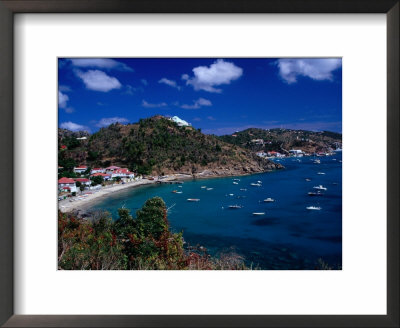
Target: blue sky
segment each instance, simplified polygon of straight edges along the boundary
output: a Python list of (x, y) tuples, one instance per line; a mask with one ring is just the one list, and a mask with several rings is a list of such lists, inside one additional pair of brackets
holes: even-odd
[(208, 134), (228, 134), (251, 127), (303, 129), (317, 131), (326, 130), (342, 133), (342, 70), (341, 59), (333, 58), (313, 59), (209, 58), (74, 58), (70, 59), (62, 58), (59, 62), (58, 78), (59, 84), (58, 98), (59, 126), (73, 130), (87, 130), (93, 132), (114, 122), (133, 123), (140, 119), (159, 114), (166, 116), (177, 116)]

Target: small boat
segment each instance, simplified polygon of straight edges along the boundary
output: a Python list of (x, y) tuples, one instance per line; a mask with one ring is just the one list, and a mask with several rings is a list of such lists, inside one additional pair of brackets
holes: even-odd
[(192, 202), (196, 202), (200, 201), (200, 199), (196, 199), (191, 198), (187, 199), (187, 201)]
[(265, 212), (254, 212), (252, 213), (254, 216), (258, 216), (265, 215)]
[(311, 206), (306, 207), (307, 210), (321, 210), (321, 207)]
[(178, 186), (178, 188), (182, 188), (182, 186)]
[(319, 186), (314, 186), (313, 189), (319, 190), (323, 190), (326, 191), (327, 189), (328, 188), (321, 186), (323, 185), (317, 185)]
[(175, 193), (177, 194), (182, 194), (183, 192), (182, 191), (178, 191), (178, 192)]
[(234, 194), (229, 194), (229, 196), (234, 196)]
[(260, 184), (263, 182), (259, 180), (257, 182)]
[(174, 193), (177, 193), (179, 191), (176, 190), (174, 190), (170, 192)]
[(321, 175), (325, 175), (325, 173), (323, 172), (319, 172), (316, 174)]
[(306, 179), (304, 180), (308, 182), (312, 180), (308, 178), (306, 178)]
[(247, 191), (247, 189), (243, 188), (239, 189), (242, 191)]
[(259, 183), (252, 183), (249, 185), (254, 186), (260, 187), (262, 185)]
[(324, 194), (319, 191), (315, 192), (308, 192), (308, 195), (311, 196), (323, 196)]
[(271, 198), (268, 198), (264, 199), (264, 202), (275, 202), (275, 200)]
[(315, 162), (313, 163), (319, 164), (322, 162), (318, 159), (317, 159), (313, 161)]
[(207, 187), (205, 186), (201, 186), (201, 189), (205, 189)]
[(240, 181), (240, 179), (236, 178), (234, 178), (233, 181)]
[(212, 190), (215, 188), (206, 188), (206, 190), (209, 190), (207, 191)]
[(238, 205), (229, 205), (229, 208), (232, 209), (240, 209), (244, 206)]
[(233, 184), (238, 185), (238, 182), (234, 181)]

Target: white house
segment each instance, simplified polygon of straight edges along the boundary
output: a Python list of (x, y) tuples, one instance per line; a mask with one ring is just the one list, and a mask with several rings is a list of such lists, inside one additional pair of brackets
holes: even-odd
[(134, 173), (129, 171), (127, 168), (122, 168), (117, 170), (116, 170), (112, 173), (111, 177), (113, 178), (120, 177), (122, 180), (122, 178), (126, 178), (131, 179), (129, 178), (134, 178)]
[(303, 156), (303, 151), (301, 150), (291, 149), (293, 150), (289, 150), (289, 153), (295, 155), (295, 156), (299, 156), (299, 157)]
[(258, 152), (257, 151), (256, 155), (262, 158), (263, 158), (267, 157), (267, 153), (266, 153), (262, 151)]
[(85, 172), (87, 170), (87, 166), (86, 166), (80, 165), (82, 166), (74, 167), (74, 172), (77, 173), (81, 174)]
[(76, 182), (72, 179), (63, 177), (58, 180), (58, 186), (60, 191), (71, 192), (76, 192), (77, 190), (75, 183)]
[(120, 169), (120, 167), (116, 166), (110, 166), (105, 169), (106, 171), (106, 173), (111, 173), (115, 171), (116, 170)]
[(105, 173), (106, 171), (106, 169), (102, 168), (93, 168), (90, 173), (90, 174), (101, 173)]
[(99, 176), (103, 177), (103, 180), (107, 181), (111, 179), (111, 174), (105, 173), (95, 173), (90, 176), (93, 177)]
[(91, 181), (89, 179), (85, 178), (78, 178), (74, 179), (75, 181), (76, 182), (80, 182), (82, 185), (89, 186), (91, 185)]

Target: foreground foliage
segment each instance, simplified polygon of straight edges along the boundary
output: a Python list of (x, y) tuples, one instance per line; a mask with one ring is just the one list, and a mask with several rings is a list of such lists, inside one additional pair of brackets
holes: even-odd
[(119, 209), (119, 217), (118, 221), (113, 221), (108, 213), (100, 212), (95, 214), (91, 220), (78, 219), (72, 215), (59, 212), (58, 221), (58, 261), (59, 269), (72, 270), (145, 270), (149, 269), (158, 270), (183, 270), (187, 269), (202, 270), (213, 270), (246, 269), (242, 258), (235, 254), (225, 254), (219, 258), (211, 258), (202, 247), (199, 252), (192, 248), (188, 250), (184, 248), (184, 241), (181, 233), (172, 233), (169, 228), (166, 205), (161, 198), (156, 197), (146, 201), (144, 205), (136, 214), (136, 218), (132, 217), (128, 209)]

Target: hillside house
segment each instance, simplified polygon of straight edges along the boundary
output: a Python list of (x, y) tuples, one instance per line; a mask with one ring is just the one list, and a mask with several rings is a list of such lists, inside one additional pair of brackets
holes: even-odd
[(79, 182), (83, 185), (85, 186), (89, 186), (91, 185), (91, 181), (89, 179), (85, 178), (78, 178), (74, 179), (76, 181), (74, 182)]
[(111, 174), (107, 173), (93, 173), (95, 174), (91, 174), (90, 177), (94, 177), (99, 176), (103, 177), (104, 181), (107, 181), (111, 179)]
[(102, 168), (93, 168), (90, 173), (90, 174), (101, 173), (106, 173), (106, 169)]
[(81, 165), (82, 166), (74, 167), (74, 172), (77, 173), (81, 174), (85, 172), (87, 170), (87, 166)]
[(63, 177), (58, 180), (58, 186), (60, 191), (71, 192), (76, 192), (77, 190), (75, 183), (76, 182), (72, 179)]

